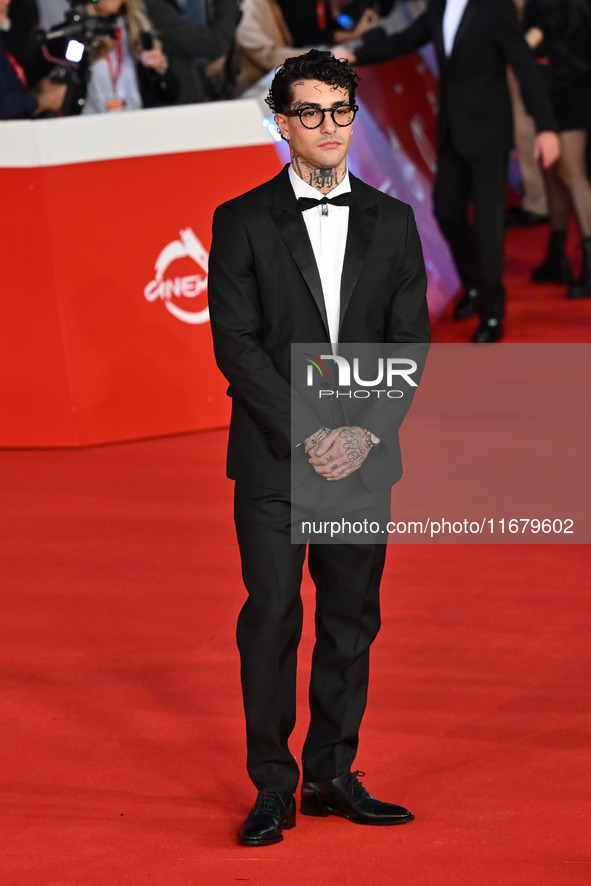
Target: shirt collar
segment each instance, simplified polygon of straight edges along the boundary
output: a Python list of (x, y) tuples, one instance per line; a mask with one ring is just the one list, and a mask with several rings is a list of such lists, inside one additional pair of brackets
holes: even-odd
[(349, 171), (347, 170), (343, 181), (326, 195), (302, 180), (293, 169), (291, 163), (288, 170), (288, 172), (291, 184), (296, 198), (305, 197), (321, 198), (327, 196), (329, 199), (340, 194), (347, 193), (351, 191)]

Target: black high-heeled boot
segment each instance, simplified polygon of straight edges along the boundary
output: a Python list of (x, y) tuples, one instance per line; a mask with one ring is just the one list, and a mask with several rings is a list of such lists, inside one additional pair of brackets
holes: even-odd
[(544, 261), (532, 270), (531, 281), (538, 283), (544, 283), (571, 284), (573, 279), (572, 272), (565, 249), (566, 231), (551, 230)]
[(567, 298), (572, 299), (577, 299), (591, 297), (591, 237), (586, 237), (581, 240), (581, 245), (583, 253), (583, 261), (581, 273), (577, 280), (573, 283), (567, 293)]

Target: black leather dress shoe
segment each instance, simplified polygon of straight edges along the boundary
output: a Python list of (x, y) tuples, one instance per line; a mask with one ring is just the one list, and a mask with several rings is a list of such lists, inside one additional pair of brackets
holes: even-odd
[(393, 804), (382, 802), (372, 797), (358, 780), (358, 776), (362, 776), (366, 773), (355, 771), (338, 777), (330, 781), (312, 782), (304, 782), (302, 786), (302, 795), (301, 812), (306, 815), (325, 817), (331, 814), (339, 815), (359, 824), (380, 825), (395, 825), (412, 821), (414, 817), (407, 809)]
[(494, 343), (500, 341), (503, 336), (503, 326), (501, 321), (493, 318), (494, 319), (483, 320), (477, 329), (473, 339), (473, 343)]
[(467, 319), (475, 315), (478, 310), (478, 292), (475, 288), (470, 288), (463, 293), (459, 299), (454, 309), (453, 314), (454, 319), (459, 320)]
[(238, 837), (240, 842), (247, 845), (258, 846), (274, 844), (283, 839), (282, 830), (295, 827), (295, 797), (291, 793), (275, 789), (263, 789), (258, 793), (256, 801), (249, 814), (240, 829)]

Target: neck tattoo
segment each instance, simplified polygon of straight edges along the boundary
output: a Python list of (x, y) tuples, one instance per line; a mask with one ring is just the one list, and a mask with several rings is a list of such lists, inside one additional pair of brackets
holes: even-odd
[(328, 168), (319, 168), (311, 166), (304, 161), (292, 150), (291, 155), (292, 165), (297, 175), (304, 181), (322, 193), (327, 194), (343, 181), (347, 170), (345, 159), (338, 167)]

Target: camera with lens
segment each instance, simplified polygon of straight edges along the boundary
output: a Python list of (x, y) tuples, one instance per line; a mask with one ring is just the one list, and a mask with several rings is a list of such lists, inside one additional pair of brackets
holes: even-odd
[(62, 116), (70, 116), (80, 114), (85, 102), (92, 54), (102, 37), (116, 38), (118, 28), (117, 15), (103, 16), (88, 15), (85, 11), (85, 4), (75, 0), (70, 0), (70, 9), (66, 12), (64, 20), (47, 31), (40, 31), (39, 36), (46, 59), (58, 67), (52, 74), (52, 80), (66, 83), (68, 88), (61, 112)]

